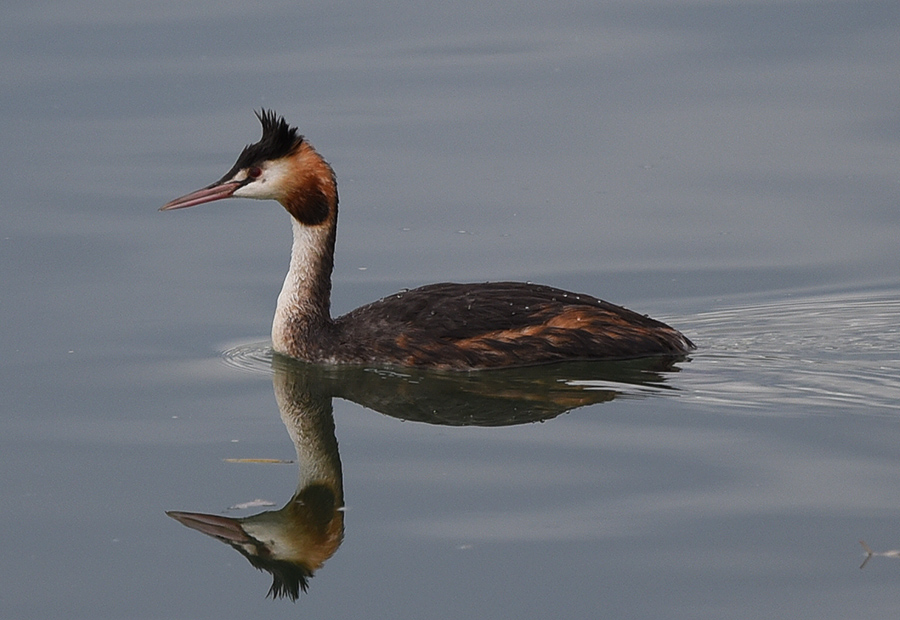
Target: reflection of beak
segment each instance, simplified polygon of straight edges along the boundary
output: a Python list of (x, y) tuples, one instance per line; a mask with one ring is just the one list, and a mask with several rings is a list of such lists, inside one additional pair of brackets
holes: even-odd
[(188, 527), (228, 543), (243, 544), (253, 542), (252, 538), (248, 536), (237, 519), (209, 514), (172, 511), (167, 511), (166, 514)]
[(238, 189), (243, 185), (241, 182), (233, 181), (220, 183), (218, 182), (205, 188), (190, 193), (169, 202), (160, 208), (161, 211), (179, 209), (228, 198)]

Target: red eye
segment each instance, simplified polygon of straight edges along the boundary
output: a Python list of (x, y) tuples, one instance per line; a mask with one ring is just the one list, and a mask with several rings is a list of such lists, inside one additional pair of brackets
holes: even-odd
[(247, 173), (248, 178), (252, 178), (254, 179), (260, 177), (262, 174), (262, 170), (258, 167), (255, 166), (248, 168)]

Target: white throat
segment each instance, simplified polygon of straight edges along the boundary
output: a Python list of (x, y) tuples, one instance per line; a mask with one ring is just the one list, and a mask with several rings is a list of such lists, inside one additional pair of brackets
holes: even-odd
[(331, 269), (328, 245), (330, 232), (327, 226), (305, 226), (292, 217), (293, 242), (289, 269), (278, 297), (272, 329), (273, 348), (277, 351), (295, 357), (304, 357), (298, 349), (308, 338), (307, 329), (316, 322), (327, 322), (330, 318), (330, 285)]

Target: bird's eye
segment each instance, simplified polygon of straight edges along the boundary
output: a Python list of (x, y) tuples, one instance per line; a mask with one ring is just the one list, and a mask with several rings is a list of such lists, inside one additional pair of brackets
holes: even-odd
[(262, 169), (256, 166), (253, 166), (247, 169), (247, 174), (248, 178), (256, 179), (262, 175)]

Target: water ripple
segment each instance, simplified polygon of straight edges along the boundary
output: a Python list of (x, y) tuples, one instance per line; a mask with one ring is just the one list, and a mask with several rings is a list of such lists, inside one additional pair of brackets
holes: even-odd
[(900, 410), (900, 295), (881, 292), (877, 294), (847, 294), (788, 300), (751, 306), (717, 310), (679, 320), (678, 325), (698, 341), (700, 349), (679, 377), (688, 393), (701, 402), (722, 406), (771, 409), (777, 407), (780, 414), (810, 409), (847, 410), (857, 413), (884, 413)]
[(272, 374), (273, 351), (269, 342), (255, 342), (236, 345), (222, 352), (221, 356), (226, 365), (248, 372), (259, 374)]

